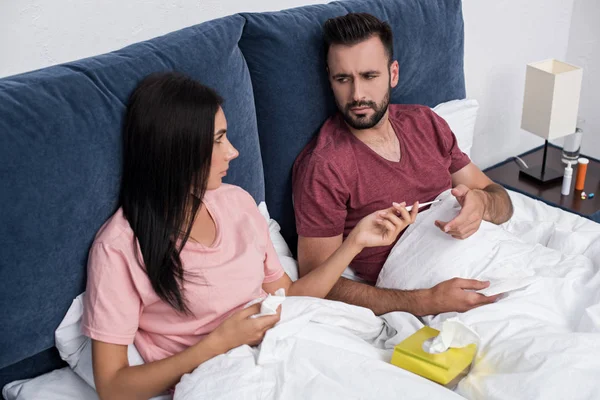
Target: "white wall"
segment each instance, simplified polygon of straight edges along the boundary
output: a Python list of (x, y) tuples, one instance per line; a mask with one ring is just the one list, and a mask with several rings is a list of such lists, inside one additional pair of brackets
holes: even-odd
[[(592, 20), (600, 20), (599, 0), (462, 0), (465, 23), (465, 71), (468, 96), (480, 101), (480, 111), (472, 153), (474, 162), (483, 168), (541, 144), (543, 140), (534, 135), (520, 129), (520, 121), (526, 63), (549, 58), (562, 59), (584, 67), (584, 83), (580, 111), (587, 121), (583, 151), (600, 158), (600, 113), (594, 111), (600, 104), (600, 55), (598, 49), (600, 34), (598, 24), (592, 26)], [(258, 0), (253, 2), (240, 0), (58, 0), (51, 1), (34, 0), (0, 1), (0, 77), (6, 76), (115, 50), (124, 46), (207, 20), (244, 11), (265, 11), (326, 2), (328, 0)]]
[(520, 129), (520, 125), (526, 66), (527, 63), (550, 58), (564, 60), (567, 53), (573, 0), (463, 0), (463, 11), (465, 23), (465, 69), (467, 96), (479, 100), (480, 106), (472, 152), (474, 163), (484, 168), (544, 143), (543, 139)]
[(581, 153), (600, 159), (600, 33), (600, 2), (596, 0), (575, 0), (571, 23), (566, 61), (579, 66), (583, 68), (583, 80), (579, 112), (580, 117), (585, 118), (583, 142)]
[(116, 50), (130, 44), (152, 38), (184, 27), (194, 25), (212, 19), (246, 11), (271, 11), (310, 4), (326, 3), (326, 0), (107, 0), (0, 0), (0, 77), (11, 75)]

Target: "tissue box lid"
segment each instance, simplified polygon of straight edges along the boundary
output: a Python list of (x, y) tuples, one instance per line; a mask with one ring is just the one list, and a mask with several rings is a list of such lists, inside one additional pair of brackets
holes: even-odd
[(456, 378), (464, 376), (468, 371), (474, 358), (477, 348), (475, 343), (462, 348), (450, 348), (446, 352), (435, 354), (429, 353), (423, 350), (423, 345), (427, 340), (435, 337), (439, 334), (438, 330), (425, 326), (399, 344), (395, 346), (391, 361), (392, 364), (426, 378), (444, 385), (456, 382)]

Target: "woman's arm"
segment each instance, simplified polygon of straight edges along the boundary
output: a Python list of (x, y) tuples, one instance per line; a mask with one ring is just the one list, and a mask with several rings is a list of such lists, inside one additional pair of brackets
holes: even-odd
[(260, 312), (260, 303), (234, 313), (210, 334), (195, 345), (177, 354), (159, 361), (152, 362), (137, 366), (129, 366), (127, 355), (127, 346), (107, 343), (95, 340), (92, 341), (92, 350), (94, 378), (98, 395), (101, 400), (138, 399), (147, 399), (159, 395), (177, 384), (183, 375), (191, 372), (199, 365), (210, 359), (231, 349), (244, 344), (255, 345), (261, 342), (266, 331), (279, 321), (280, 314), (258, 318), (248, 318)]
[(170, 388), (176, 385), (184, 374), (192, 372), (198, 365), (226, 351), (224, 347), (217, 339), (209, 337), (180, 353), (162, 360), (137, 366), (129, 367), (127, 355), (127, 346), (107, 343), (93, 340), (92, 347), (94, 378), (99, 399), (148, 399), (163, 393)]
[(323, 298), (328, 294), (346, 268), (351, 263), (355, 256), (361, 252), (364, 247), (372, 247), (388, 245), (394, 242), (400, 232), (415, 220), (418, 212), (418, 203), (415, 203), (410, 214), (402, 203), (385, 210), (375, 212), (365, 217), (358, 223), (338, 249), (320, 265), (295, 282), (291, 282), (290, 278), (286, 275), (274, 282), (263, 284), (263, 289), (268, 293), (273, 293), (280, 288), (286, 289), (286, 294), (292, 296), (309, 296)]
[(293, 283), (286, 273), (279, 279), (273, 282), (263, 284), (263, 289), (268, 293), (273, 294), (277, 289), (284, 288), (287, 296), (308, 296), (324, 298), (356, 255), (362, 250), (362, 247), (355, 243), (355, 240), (348, 237), (342, 244), (326, 261), (306, 275)]

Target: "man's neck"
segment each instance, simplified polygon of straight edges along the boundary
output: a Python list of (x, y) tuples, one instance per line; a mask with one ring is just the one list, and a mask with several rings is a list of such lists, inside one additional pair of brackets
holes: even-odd
[(356, 129), (346, 124), (351, 133), (360, 140), (366, 143), (371, 142), (386, 142), (390, 140), (390, 132), (394, 133), (390, 126), (389, 119), (389, 108), (384, 115), (378, 123), (373, 127), (369, 129)]

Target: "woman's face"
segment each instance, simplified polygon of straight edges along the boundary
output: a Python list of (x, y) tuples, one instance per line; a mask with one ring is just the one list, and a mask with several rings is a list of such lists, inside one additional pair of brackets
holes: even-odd
[(226, 176), (230, 161), (238, 157), (239, 153), (229, 141), (226, 134), (227, 132), (227, 122), (223, 111), (220, 106), (215, 117), (215, 126), (213, 150), (209, 177), (207, 186), (207, 190), (212, 190), (218, 188), (222, 183), (222, 178)]

